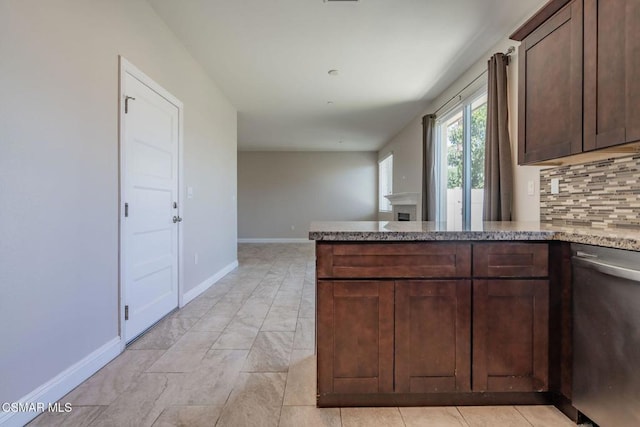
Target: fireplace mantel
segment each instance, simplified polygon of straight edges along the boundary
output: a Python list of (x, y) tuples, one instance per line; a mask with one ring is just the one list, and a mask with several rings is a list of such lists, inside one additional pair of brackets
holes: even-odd
[(395, 205), (418, 205), (420, 193), (409, 192), (397, 193), (383, 196), (388, 199), (392, 206)]

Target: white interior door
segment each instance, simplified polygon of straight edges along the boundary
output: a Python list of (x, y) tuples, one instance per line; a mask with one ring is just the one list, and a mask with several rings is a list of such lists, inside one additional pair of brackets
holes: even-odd
[(123, 120), (123, 166), (122, 201), (123, 205), (122, 230), (122, 271), (125, 311), (124, 337), (127, 343), (178, 306), (179, 296), (178, 285), (180, 216), (178, 195), (179, 183), (179, 107), (133, 75), (125, 71), (122, 83), (126, 99)]

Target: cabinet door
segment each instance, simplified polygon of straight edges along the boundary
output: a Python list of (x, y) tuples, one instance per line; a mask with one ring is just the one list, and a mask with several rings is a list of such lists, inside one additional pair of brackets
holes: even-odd
[(523, 40), (519, 52), (519, 109), (518, 164), (524, 164), (562, 157), (582, 151), (582, 37), (583, 19), (582, 0), (575, 0), (554, 15)]
[(469, 280), (456, 280), (434, 281), (396, 281), (395, 335), (396, 339), (395, 364), (395, 392), (406, 393), (418, 393), (470, 391), (470, 366), (471, 285)]
[(394, 281), (317, 281), (317, 328), (318, 394), (345, 393), (381, 393), (393, 391), (393, 326), (394, 304)]
[(548, 390), (549, 290), (549, 280), (473, 280), (473, 390), (494, 392), (507, 391), (519, 392)]
[(636, 0), (585, 0), (584, 21), (584, 85), (584, 150), (592, 150), (640, 140), (640, 61), (640, 2)]

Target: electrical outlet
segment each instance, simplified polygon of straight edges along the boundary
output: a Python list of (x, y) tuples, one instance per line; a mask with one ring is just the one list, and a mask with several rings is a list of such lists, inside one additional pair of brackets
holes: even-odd
[(295, 230), (295, 226), (293, 225), (291, 225), (291, 230), (294, 231)]
[(551, 194), (559, 194), (559, 178), (552, 178), (551, 181)]
[(527, 189), (527, 193), (530, 197), (531, 196), (535, 195), (535, 183), (533, 180), (529, 180), (531, 181), (528, 181)]

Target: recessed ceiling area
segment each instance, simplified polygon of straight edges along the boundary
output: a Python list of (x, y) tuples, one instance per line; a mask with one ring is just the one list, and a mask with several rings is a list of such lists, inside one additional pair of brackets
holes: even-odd
[(543, 4), (543, 0), (370, 0), (350, 1), (296, 0), (147, 0), (238, 110), (238, 150), (268, 150), (363, 151), (378, 150), (395, 135), (432, 100), (506, 35)]

